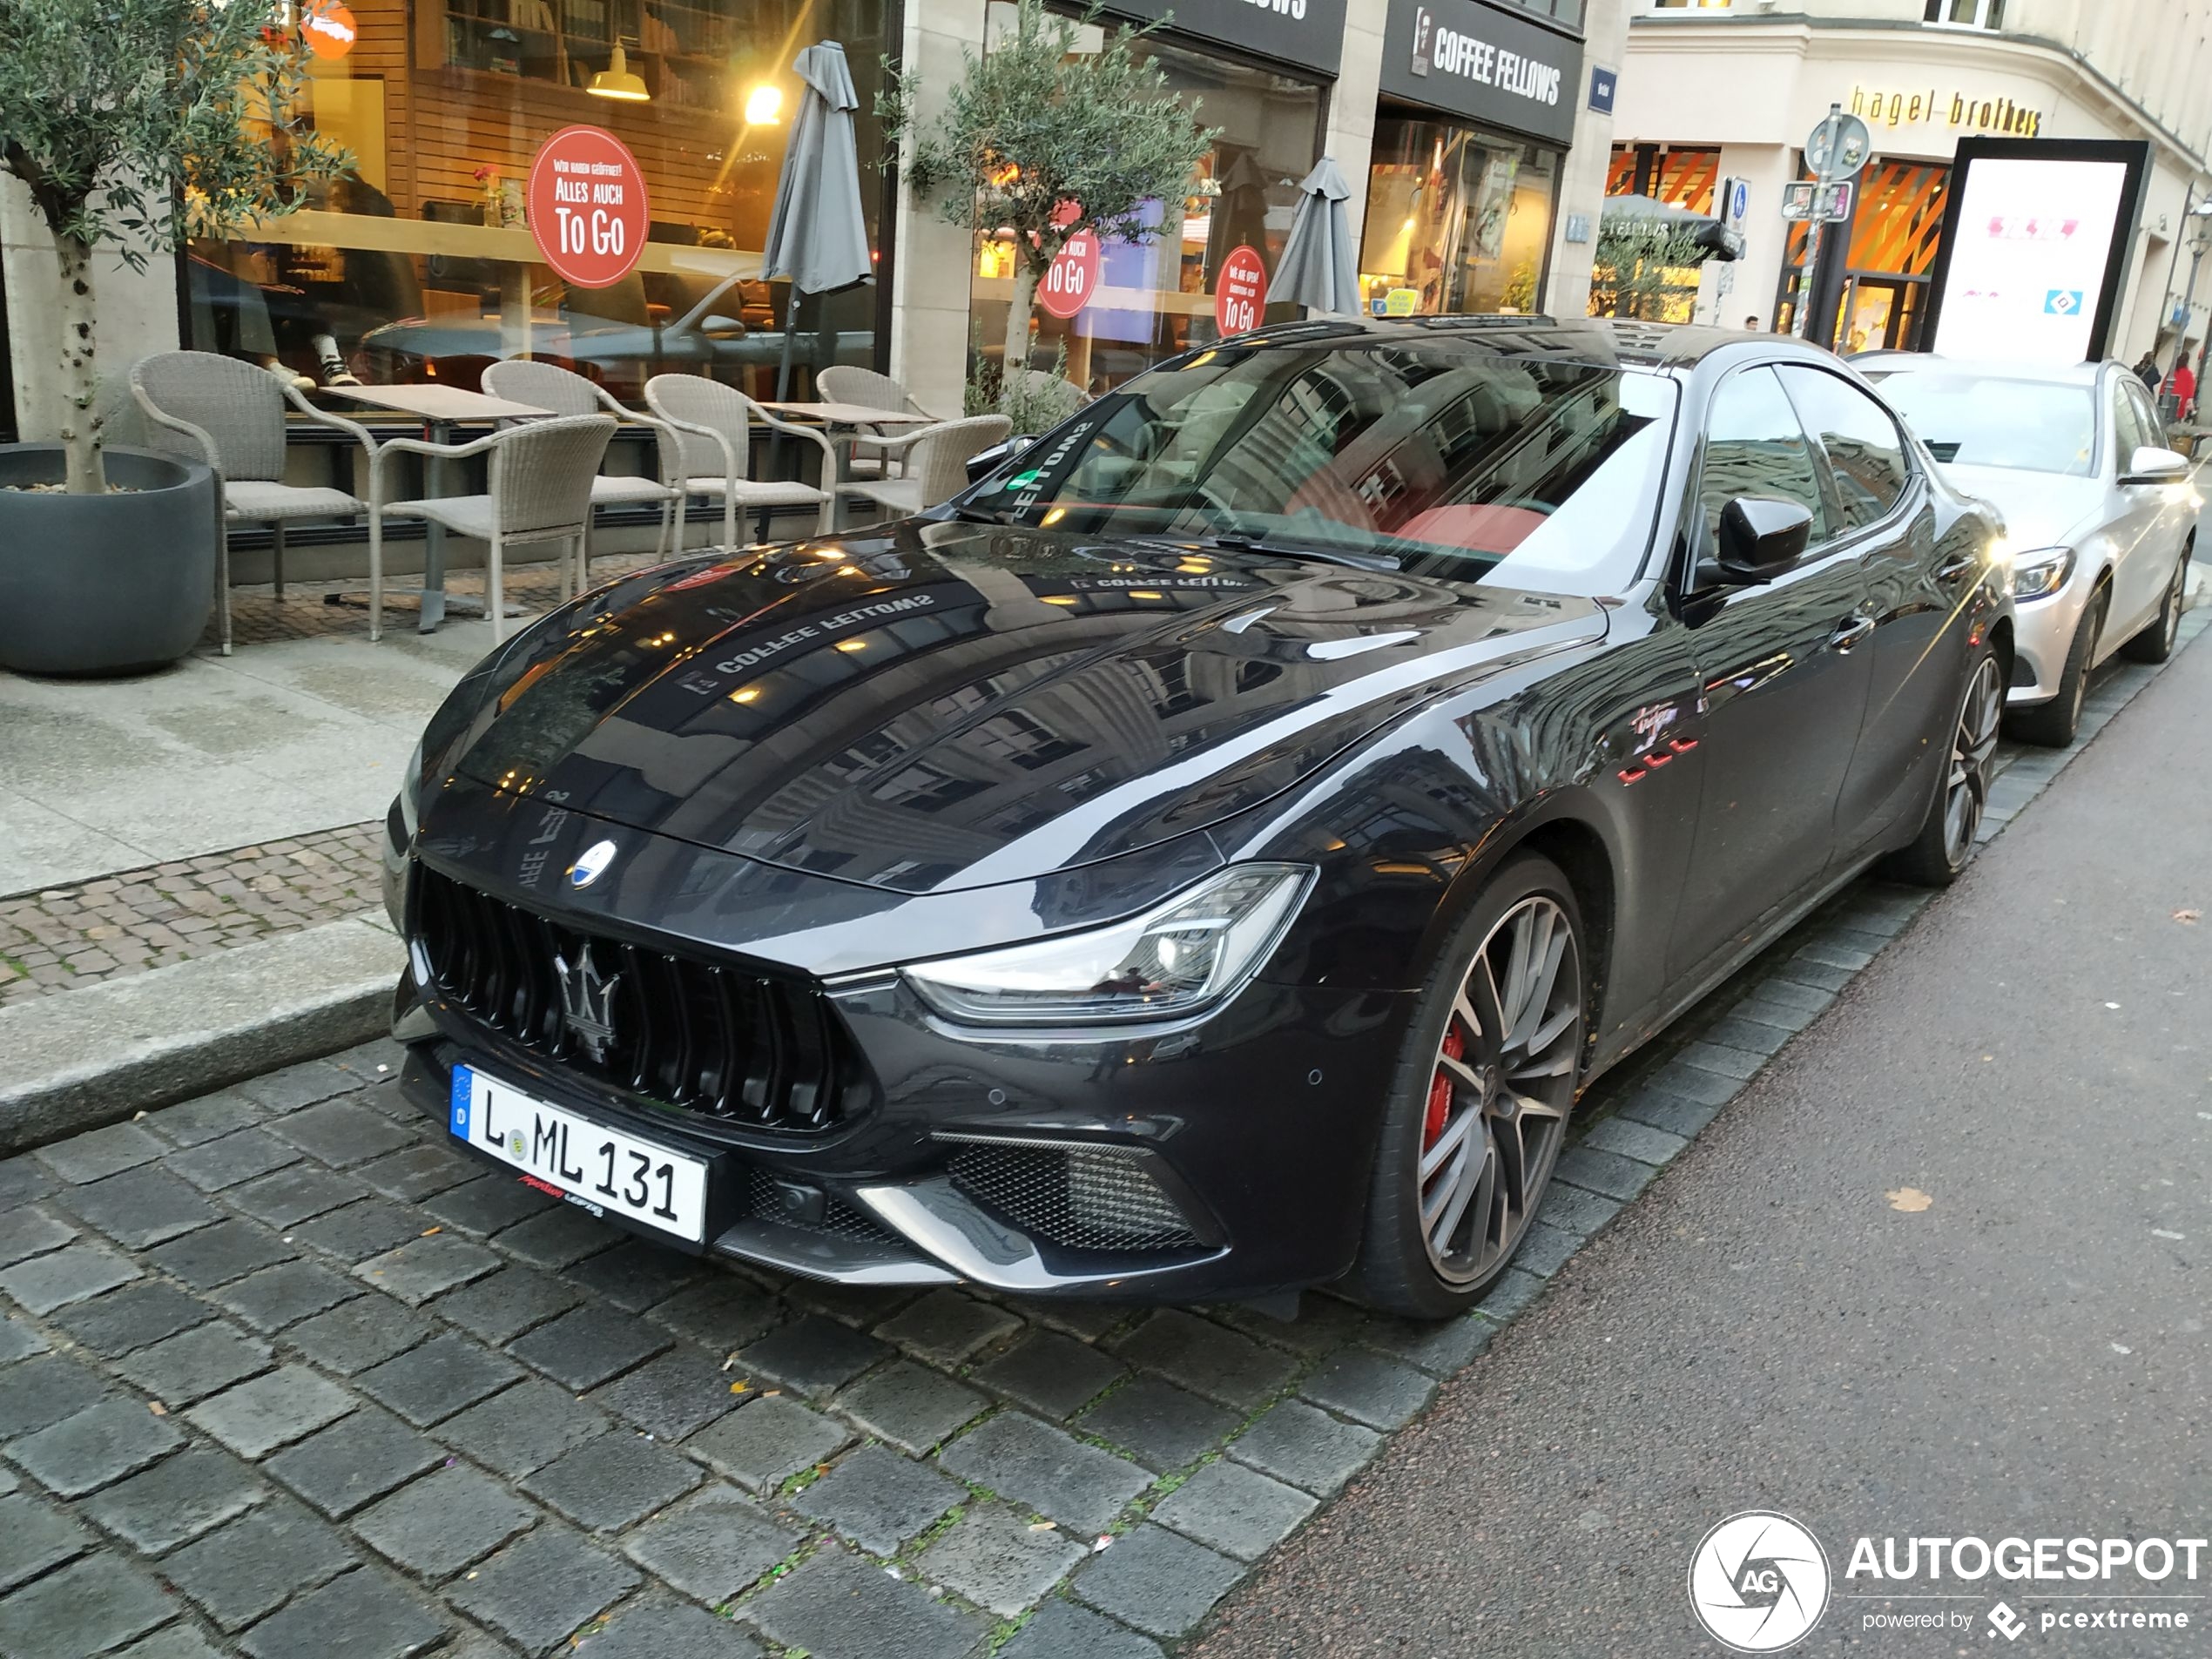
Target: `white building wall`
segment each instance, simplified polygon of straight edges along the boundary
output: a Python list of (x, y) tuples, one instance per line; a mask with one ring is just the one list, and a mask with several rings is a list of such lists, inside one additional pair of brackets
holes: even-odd
[[(1580, 84), (1571, 91), (1579, 108), (1572, 145), (1562, 165), (1558, 204), (1552, 232), (1548, 286), (1541, 303), (1548, 314), (1562, 319), (1587, 315), (1599, 209), (1603, 194), (1615, 117), (1588, 107), (1590, 71), (1594, 65), (1620, 71), (1624, 68), (1629, 17), (1636, 0), (1588, 0), (1586, 7), (1584, 61)], [(1579, 243), (1568, 240), (1570, 218), (1581, 219), (1589, 234)]]

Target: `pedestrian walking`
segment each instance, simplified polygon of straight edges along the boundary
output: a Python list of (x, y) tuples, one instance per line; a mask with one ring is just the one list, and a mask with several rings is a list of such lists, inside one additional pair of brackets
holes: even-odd
[(2134, 366), (2134, 372), (2148, 388), (2155, 393), (2161, 383), (2161, 374), (2156, 365), (2153, 351), (2146, 350), (2140, 361)]
[(2185, 354), (2177, 363), (2168, 379), (2166, 389), (2173, 402), (2175, 421), (2186, 421), (2191, 418), (2196, 380)]

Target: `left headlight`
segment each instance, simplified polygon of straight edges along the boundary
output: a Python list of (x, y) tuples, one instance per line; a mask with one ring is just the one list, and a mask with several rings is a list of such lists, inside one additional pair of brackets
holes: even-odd
[(1225, 869), (1137, 917), (1100, 927), (995, 950), (907, 966), (903, 975), (934, 1008), (955, 1020), (991, 1024), (1047, 1024), (1177, 1018), (1217, 1002), (1242, 987), (1278, 942), (1314, 877), (1311, 866), (1255, 862)]
[(2075, 562), (2073, 549), (2061, 547), (2034, 550), (2013, 554), (2011, 560), (2010, 583), (2012, 597), (2016, 600), (2029, 600), (2047, 597), (2063, 588), (2070, 577)]

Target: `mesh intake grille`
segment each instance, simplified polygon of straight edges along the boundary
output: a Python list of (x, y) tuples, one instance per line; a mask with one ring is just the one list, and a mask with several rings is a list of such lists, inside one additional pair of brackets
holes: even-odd
[(961, 1147), (947, 1168), (954, 1184), (974, 1202), (995, 1211), (1024, 1232), (1071, 1249), (1125, 1251), (1189, 1249), (1200, 1244), (1181, 1210), (1153, 1178), (1140, 1156), (1106, 1148), (1030, 1146), (973, 1142)]
[(624, 1089), (738, 1125), (769, 1130), (817, 1132), (840, 1123), (867, 1097), (863, 1068), (818, 987), (758, 975), (588, 933), (493, 897), (423, 866), (416, 867), (415, 929), (440, 992), (474, 1019), (536, 1056)]
[(750, 1213), (759, 1219), (868, 1244), (894, 1244), (904, 1246), (904, 1242), (863, 1212), (833, 1192), (827, 1195), (823, 1219), (818, 1224), (795, 1220), (782, 1211), (774, 1178), (765, 1170), (753, 1169), (747, 1180), (747, 1202)]

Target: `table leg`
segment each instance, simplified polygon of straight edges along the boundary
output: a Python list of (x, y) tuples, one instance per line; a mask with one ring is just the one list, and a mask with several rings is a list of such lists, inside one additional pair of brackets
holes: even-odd
[[(445, 574), (445, 529), (434, 521), (426, 523), (426, 547), (418, 631), (425, 635), (435, 631), (446, 613)], [(445, 494), (446, 472), (451, 462), (434, 456), (427, 462), (424, 482), (427, 496), (434, 497)], [(454, 427), (450, 421), (429, 422), (430, 441), (442, 444), (453, 442)]]

